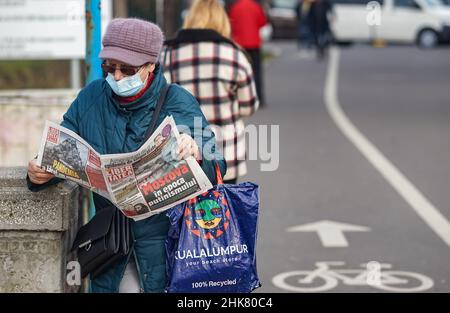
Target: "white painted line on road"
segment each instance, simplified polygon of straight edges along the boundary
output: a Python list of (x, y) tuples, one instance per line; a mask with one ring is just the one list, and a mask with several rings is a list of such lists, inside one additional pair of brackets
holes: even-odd
[(278, 274), (272, 278), (272, 283), (277, 287), (288, 291), (299, 292), (323, 292), (331, 290), (341, 285), (367, 287), (369, 286), (381, 290), (391, 292), (421, 292), (430, 289), (434, 286), (434, 282), (431, 278), (419, 273), (395, 270), (391, 270), (392, 265), (387, 263), (379, 264), (380, 268), (379, 277), (380, 282), (372, 284), (370, 280), (374, 274), (368, 264), (362, 264), (363, 268), (352, 269), (345, 266), (345, 262), (337, 261), (319, 261), (315, 263), (316, 268), (310, 271), (306, 270), (291, 271)]
[(346, 238), (343, 233), (346, 232), (366, 232), (370, 231), (370, 228), (362, 226), (349, 224), (326, 220), (322, 220), (317, 222), (301, 225), (291, 227), (286, 230), (289, 232), (317, 232), (323, 246), (326, 247), (348, 247), (348, 242)]
[(324, 93), (325, 101), (328, 112), (338, 127), (343, 133), (403, 198), (442, 240), (450, 247), (450, 223), (445, 217), (398, 169), (368, 140), (352, 123), (345, 114), (340, 106), (337, 95), (339, 60), (339, 52), (338, 48), (332, 48), (330, 52), (330, 57)]

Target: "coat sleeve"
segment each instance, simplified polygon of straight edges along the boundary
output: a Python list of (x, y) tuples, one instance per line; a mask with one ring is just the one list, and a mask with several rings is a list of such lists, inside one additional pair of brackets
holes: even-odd
[(49, 181), (43, 184), (36, 184), (30, 181), (29, 177), (27, 174), (26, 180), (28, 189), (32, 192), (38, 192), (58, 183), (63, 181), (64, 179), (59, 178), (55, 177), (53, 178)]
[(201, 151), (201, 167), (213, 185), (217, 184), (215, 164), (219, 164), (218, 165), (223, 178), (225, 175), (227, 166), (223, 156), (217, 147), (214, 133), (213, 132), (201, 110), (198, 101), (191, 94), (181, 87), (177, 85), (172, 85), (167, 97), (165, 109), (169, 115), (172, 115), (180, 132), (185, 133), (193, 137)]

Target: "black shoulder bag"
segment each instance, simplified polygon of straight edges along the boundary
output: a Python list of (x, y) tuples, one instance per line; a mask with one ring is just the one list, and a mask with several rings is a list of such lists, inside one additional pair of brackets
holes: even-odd
[[(90, 274), (90, 278), (94, 279), (104, 272), (118, 261), (129, 253), (132, 247), (134, 240), (131, 229), (130, 220), (123, 214), (115, 206), (111, 205), (98, 211), (92, 219), (78, 230), (77, 234), (72, 246), (72, 251), (77, 250), (78, 260), (83, 278)], [(145, 143), (156, 128), (161, 109), (165, 101), (166, 95), (171, 85), (167, 84), (161, 91), (160, 97), (154, 111), (150, 124), (143, 141)]]

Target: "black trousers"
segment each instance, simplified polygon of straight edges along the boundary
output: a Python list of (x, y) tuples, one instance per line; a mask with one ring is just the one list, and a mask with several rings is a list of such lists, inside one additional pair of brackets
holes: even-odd
[(252, 69), (254, 74), (257, 94), (260, 102), (260, 107), (264, 106), (265, 102), (265, 100), (263, 88), (263, 74), (261, 61), (262, 61), (261, 53), (261, 49), (259, 48), (255, 48), (257, 49), (245, 49), (249, 56), (250, 56), (251, 60)]

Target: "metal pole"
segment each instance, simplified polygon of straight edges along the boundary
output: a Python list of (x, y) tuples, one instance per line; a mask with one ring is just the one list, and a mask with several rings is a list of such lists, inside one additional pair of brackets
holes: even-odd
[[(101, 0), (86, 0), (86, 58), (87, 84), (96, 79), (102, 78), (101, 61), (98, 56), (101, 49)], [(87, 216), (89, 220), (95, 215), (95, 209), (92, 192), (89, 192), (89, 210)]]
[[(101, 61), (98, 56), (101, 49), (101, 0), (85, 0), (86, 40), (86, 55), (85, 59), (86, 69), (86, 84), (88, 84), (94, 80), (102, 78)], [(88, 192), (89, 202), (89, 207), (83, 211), (83, 221), (85, 225), (95, 214), (95, 206), (93, 200), (93, 195), (91, 191)], [(85, 291), (87, 291), (91, 288), (87, 278), (84, 282)]]
[(86, 0), (86, 62), (87, 80), (87, 84), (96, 79), (102, 78), (101, 61), (98, 57), (101, 47), (101, 0)]
[[(101, 61), (98, 56), (101, 49), (101, 0), (86, 0), (86, 57), (85, 64), (86, 62), (87, 79), (86, 83), (89, 83), (96, 79), (102, 78)], [(87, 215), (88, 219), (95, 215), (95, 208), (92, 196), (92, 192), (89, 192), (89, 210)]]

